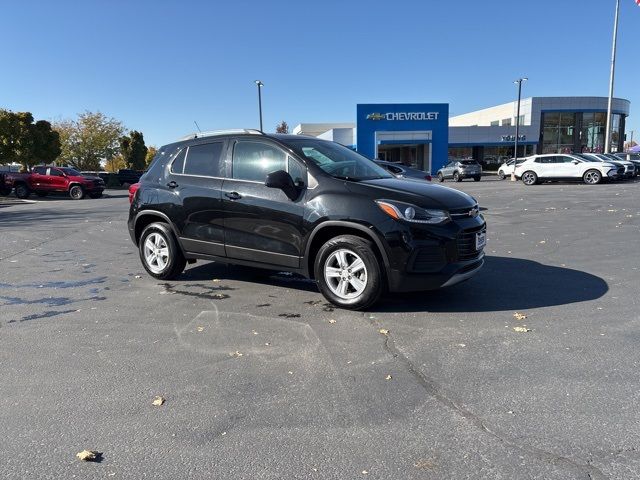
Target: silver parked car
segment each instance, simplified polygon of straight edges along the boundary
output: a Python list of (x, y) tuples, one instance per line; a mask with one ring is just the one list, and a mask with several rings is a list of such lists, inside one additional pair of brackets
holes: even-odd
[(440, 182), (442, 182), (446, 179), (452, 179), (457, 182), (459, 182), (466, 178), (472, 178), (476, 181), (480, 181), (482, 174), (482, 168), (476, 160), (470, 159), (465, 159), (461, 160), (451, 160), (437, 172), (437, 177)]

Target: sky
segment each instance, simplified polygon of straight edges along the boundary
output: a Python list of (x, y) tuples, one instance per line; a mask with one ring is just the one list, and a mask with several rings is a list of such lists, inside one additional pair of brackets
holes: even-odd
[[(143, 132), (147, 145), (162, 146), (196, 130), (195, 120), (202, 130), (259, 127), (256, 79), (262, 80), (264, 131), (273, 131), (282, 119), (292, 128), (302, 122), (355, 122), (357, 103), (449, 103), (452, 116), (517, 99), (516, 77), (528, 76), (522, 96), (607, 96), (615, 0), (548, 0), (526, 1), (500, 0), (405, 0), (247, 1), (91, 0), (21, 1), (1, 0), (0, 108), (32, 112), (36, 119), (56, 120), (71, 118), (84, 111), (100, 111), (123, 122), (126, 128)], [(621, 0), (615, 94), (632, 102), (626, 130), (640, 140), (640, 14), (635, 0)]]

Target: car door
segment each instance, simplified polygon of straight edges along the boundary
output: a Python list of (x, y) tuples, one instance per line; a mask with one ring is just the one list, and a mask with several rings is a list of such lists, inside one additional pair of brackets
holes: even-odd
[(48, 191), (52, 191), (63, 192), (67, 190), (67, 184), (66, 177), (62, 171), (58, 169), (54, 168), (48, 168), (46, 179), (48, 183)]
[[(303, 254), (303, 202), (307, 175), (305, 166), (290, 156), (276, 144), (263, 140), (244, 139), (240, 138), (233, 142), (232, 150), (231, 177), (224, 180), (222, 200), (225, 212), (224, 228), (225, 234), (225, 247), (228, 257), (267, 264), (298, 268)], [(265, 187), (266, 174), (279, 170), (287, 170), (301, 190), (298, 198), (291, 200), (281, 189)]]
[(180, 241), (184, 249), (190, 252), (214, 256), (225, 256), (223, 208), (221, 197), (221, 191), (225, 169), (224, 158), (226, 154), (227, 142), (223, 139), (204, 139), (200, 142), (181, 149), (172, 162), (167, 175), (165, 188), (175, 196), (173, 203), (182, 206), (178, 211), (182, 212), (181, 217), (173, 217)]
[(47, 172), (47, 167), (39, 166), (33, 168), (31, 172), (30, 181), (30, 186), (33, 190), (42, 191), (48, 191)]
[(572, 157), (565, 155), (559, 155), (555, 157), (556, 161), (557, 177), (560, 178), (577, 178), (581, 177), (580, 170), (580, 161)]
[(441, 171), (444, 178), (451, 178), (453, 174), (453, 170), (454, 164), (456, 162), (448, 162), (442, 169)]

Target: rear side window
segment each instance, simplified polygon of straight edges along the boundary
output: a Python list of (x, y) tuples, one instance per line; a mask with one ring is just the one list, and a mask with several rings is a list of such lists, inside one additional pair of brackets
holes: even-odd
[(220, 177), (220, 159), (224, 143), (222, 142), (216, 142), (214, 143), (202, 144), (189, 146), (187, 153), (184, 169), (184, 174), (200, 176)]
[(64, 176), (62, 172), (59, 170), (52, 168), (50, 168), (49, 171), (49, 175), (52, 176), (57, 176), (61, 177)]
[(287, 169), (287, 156), (284, 152), (273, 146), (261, 142), (245, 141), (238, 141), (234, 147), (232, 167), (232, 178), (237, 179), (264, 182), (268, 174), (275, 171)]
[(34, 173), (42, 175), (46, 175), (46, 167), (36, 167), (31, 171)]
[(184, 163), (184, 162), (186, 155), (186, 148), (182, 149), (184, 150), (181, 150), (172, 163), (171, 167), (171, 171), (172, 173), (181, 174), (183, 173)]
[(472, 160), (464, 160), (459, 162), (461, 163), (459, 164), (466, 165), (476, 165), (477, 163), (476, 161)]

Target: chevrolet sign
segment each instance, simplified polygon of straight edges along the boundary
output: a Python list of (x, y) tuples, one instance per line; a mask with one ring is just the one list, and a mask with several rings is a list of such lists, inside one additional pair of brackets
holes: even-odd
[(411, 121), (438, 120), (439, 112), (393, 112), (389, 113), (374, 113), (368, 114), (366, 118), (369, 120), (377, 120), (400, 121)]

